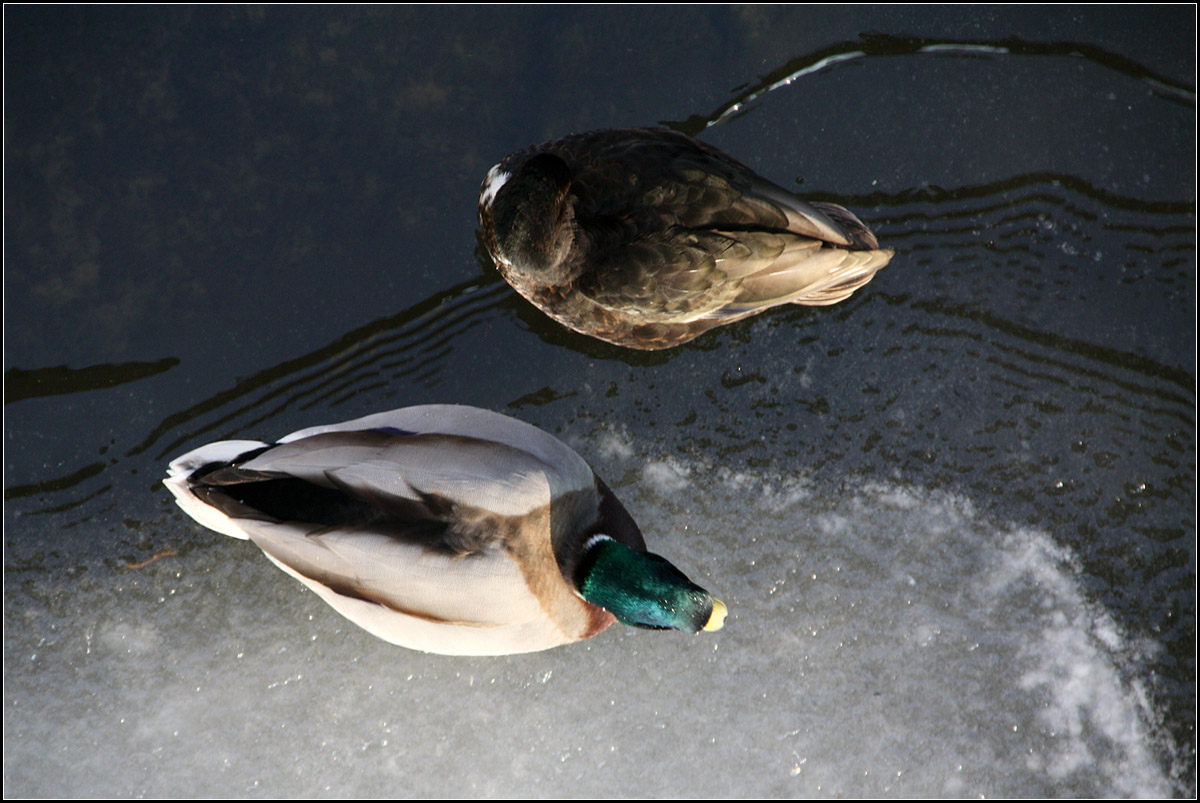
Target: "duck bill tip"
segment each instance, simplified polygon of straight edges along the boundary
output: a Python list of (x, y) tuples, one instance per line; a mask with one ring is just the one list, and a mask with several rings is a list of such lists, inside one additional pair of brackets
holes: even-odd
[(728, 612), (727, 606), (719, 599), (713, 598), (713, 610), (707, 622), (702, 629), (707, 632), (714, 632), (722, 629)]

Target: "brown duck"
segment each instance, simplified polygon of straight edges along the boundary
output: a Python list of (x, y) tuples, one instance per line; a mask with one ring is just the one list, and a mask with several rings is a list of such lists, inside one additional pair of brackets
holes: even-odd
[(571, 136), (512, 154), (488, 171), (479, 196), (479, 215), (484, 241), (501, 274), (520, 294), (566, 327), (617, 345), (641, 349), (663, 349), (689, 341), (708, 330), (783, 304), (826, 305), (845, 300), (887, 265), (894, 251), (879, 248), (876, 238), (854, 214), (835, 203), (804, 202), (714, 147), (666, 129), (604, 130)]

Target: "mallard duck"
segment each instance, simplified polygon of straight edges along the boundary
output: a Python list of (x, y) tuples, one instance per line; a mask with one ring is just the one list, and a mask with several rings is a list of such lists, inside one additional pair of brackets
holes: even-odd
[(804, 202), (716, 148), (665, 128), (599, 131), (567, 137), (512, 154), (490, 169), (481, 187), (478, 207), (482, 238), (501, 275), (520, 294), (567, 328), (622, 346), (657, 350), (686, 342), (709, 330), (782, 304), (827, 305), (844, 300), (887, 265), (894, 251), (879, 248), (876, 238), (854, 214), (834, 203)]
[(201, 524), (223, 534), (254, 542), (279, 568), (302, 582), (345, 617), (385, 641), (418, 650), (455, 655), (493, 655), (536, 651), (593, 637), (618, 620), (634, 627), (692, 632), (721, 629), (727, 609), (665, 559), (647, 551), (640, 529), (612, 491), (572, 449), (536, 427), (491, 411), (464, 406), (428, 405), (385, 412), (340, 424), (303, 429), (270, 444), (256, 441), (224, 441), (203, 446), (172, 461), (164, 482), (182, 509)]

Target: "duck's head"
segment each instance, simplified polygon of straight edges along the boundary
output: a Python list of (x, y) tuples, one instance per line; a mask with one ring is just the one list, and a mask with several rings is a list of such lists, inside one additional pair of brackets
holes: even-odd
[(564, 160), (552, 153), (539, 153), (530, 156), (514, 155), (491, 168), (481, 187), (479, 202), (479, 217), (485, 244), (500, 270), (508, 277), (514, 271), (528, 276), (542, 286), (563, 285), (574, 279), (576, 272), (567, 265), (575, 237), (574, 209), (568, 198), (572, 172)]
[(587, 601), (609, 611), (622, 623), (639, 628), (680, 630), (685, 632), (716, 631), (723, 626), (727, 610), (724, 604), (693, 583), (676, 567), (659, 555), (630, 548), (604, 535), (595, 535), (585, 544), (583, 554), (574, 572), (577, 592)]

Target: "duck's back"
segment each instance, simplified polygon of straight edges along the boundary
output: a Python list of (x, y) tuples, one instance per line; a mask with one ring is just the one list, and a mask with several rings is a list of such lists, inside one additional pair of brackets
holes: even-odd
[[(879, 249), (875, 237), (854, 214), (835, 204), (803, 201), (717, 149), (679, 133), (662, 129), (633, 129), (573, 135), (509, 156), (491, 173), (481, 196), (480, 214), (488, 245), (502, 274), (517, 291), (569, 328), (621, 345), (647, 349), (664, 348), (691, 339), (706, 330), (784, 303), (825, 305), (845, 299), (887, 264), (893, 252)], [(496, 176), (519, 176), (526, 164), (534, 164), (547, 178), (531, 194), (518, 177), (505, 197)], [(513, 204), (545, 209), (544, 217), (508, 214)], [(493, 203), (505, 213), (499, 222), (493, 219)]]

